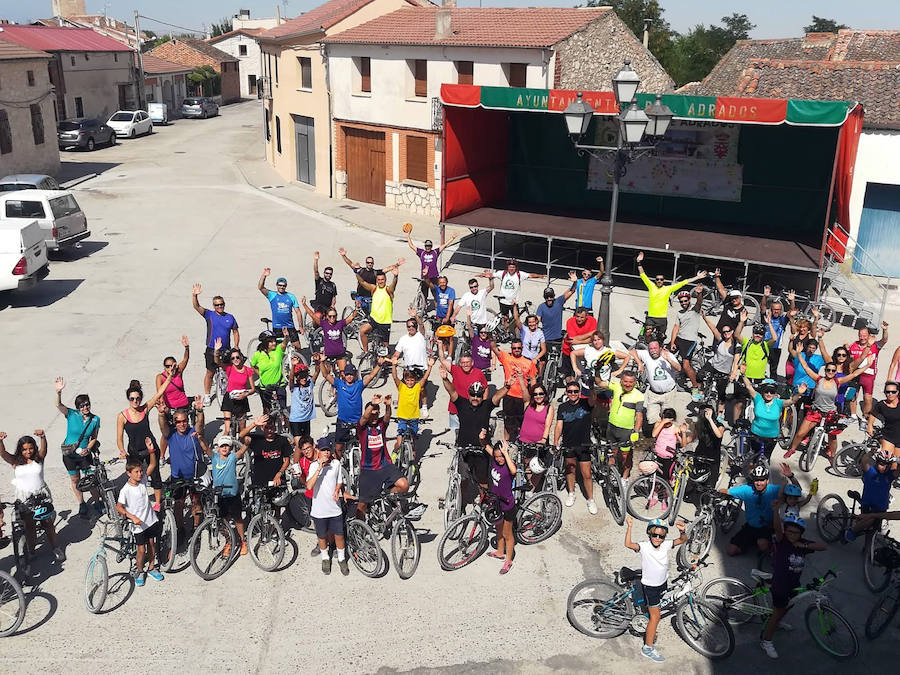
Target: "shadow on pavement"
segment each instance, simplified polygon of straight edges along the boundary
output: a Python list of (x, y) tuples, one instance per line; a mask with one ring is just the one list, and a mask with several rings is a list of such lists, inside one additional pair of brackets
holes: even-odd
[(44, 279), (35, 286), (25, 291), (14, 293), (0, 294), (0, 310), (10, 307), (44, 307), (49, 306), (66, 297), (81, 285), (84, 279)]
[(95, 241), (85, 240), (76, 245), (74, 248), (70, 248), (52, 254), (51, 261), (68, 262), (72, 262), (87, 257), (108, 246), (110, 242), (102, 241)]
[[(26, 593), (26, 612), (24, 626), (17, 631), (14, 635), (19, 636), (29, 633), (45, 625), (56, 613), (58, 606), (58, 602), (56, 597), (38, 588), (34, 588), (30, 593)], [(31, 617), (33, 616), (36, 608), (36, 600), (45, 600), (47, 606), (47, 610), (41, 614), (41, 618), (33, 623), (30, 622)]]
[(93, 175), (99, 175), (120, 165), (120, 163), (64, 160), (61, 161), (59, 172), (55, 175), (57, 179), (61, 184), (80, 179)]
[[(130, 598), (136, 588), (132, 574), (130, 572), (120, 572), (109, 575), (107, 596), (104, 605), (104, 609), (98, 614), (108, 614), (122, 607)], [(109, 604), (110, 600), (114, 600), (113, 604)]]

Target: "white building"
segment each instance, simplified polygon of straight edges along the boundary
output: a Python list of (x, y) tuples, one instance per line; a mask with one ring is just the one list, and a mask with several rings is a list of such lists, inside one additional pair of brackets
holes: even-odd
[(255, 36), (263, 32), (265, 28), (240, 28), (210, 39), (206, 42), (239, 60), (240, 89), (240, 97), (245, 98), (257, 98), (257, 83), (262, 75), (260, 53), (260, 48)]
[(181, 103), (187, 94), (187, 85), (186, 76), (192, 72), (192, 68), (184, 65), (168, 61), (149, 54), (143, 54), (142, 61), (144, 76), (145, 95), (148, 102), (166, 103), (168, 119), (175, 119), (181, 116), (180, 111)]

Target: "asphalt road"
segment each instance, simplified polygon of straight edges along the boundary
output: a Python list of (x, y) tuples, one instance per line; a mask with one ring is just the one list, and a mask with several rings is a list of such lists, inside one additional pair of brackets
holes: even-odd
[[(564, 513), (563, 529), (547, 543), (520, 548), (509, 575), (498, 576), (500, 562), (484, 557), (454, 574), (440, 571), (434, 550), (443, 524), (436, 500), (445, 488), (448, 454), (425, 460), (421, 496), (430, 506), (421, 522), (422, 562), (414, 578), (401, 582), (393, 571), (377, 580), (334, 572), (326, 578), (308, 554), (314, 538), (305, 532), (293, 534), (295, 561), (279, 573), (263, 573), (245, 556), (217, 582), (203, 582), (189, 569), (136, 589), (122, 575), (127, 567), (110, 562), (119, 587), (107, 602), (112, 611), (95, 617), (84, 610), (81, 593), (85, 565), (97, 546), (99, 530), (71, 513), (73, 501), (58, 449), (65, 423), (54, 407), (54, 377), (66, 377), (65, 402), (87, 391), (104, 423), (100, 434), (105, 458), (115, 456), (115, 414), (126, 406), (125, 387), (135, 377), (149, 390), (166, 354), (181, 355), (180, 335), (189, 335), (194, 352), (185, 377), (190, 394), (201, 391), (204, 324), (191, 307), (191, 285), (202, 282), (204, 306), (221, 293), (240, 322), (243, 346), (259, 330), (269, 308), (255, 288), (262, 267), (269, 266), (298, 295), (312, 292), (311, 251), (322, 251), (321, 265), (334, 264), (342, 302), (354, 285), (335, 251), (345, 245), (354, 259), (371, 253), (381, 265), (410, 254), (401, 238), (343, 225), (248, 184), (242, 166), (259, 161), (263, 146), (258, 103), (224, 107), (220, 117), (209, 120), (182, 120), (151, 135), (90, 153), (63, 153), (68, 175), (99, 173), (75, 188), (93, 234), (78, 251), (53, 262), (50, 276), (29, 292), (0, 298), (7, 373), (0, 381), (1, 427), (13, 439), (40, 427), (47, 430), (51, 449), (46, 466), (68, 559), (62, 566), (50, 565), (42, 553), (25, 623), (17, 636), (0, 640), (1, 672), (122, 672), (225, 671), (521, 673), (580, 672), (742, 673), (770, 669), (833, 669), (837, 666), (815, 648), (802, 626), (802, 612), (792, 612), (795, 631), (777, 635), (782, 659), (774, 665), (758, 650), (756, 626), (738, 630), (736, 652), (727, 662), (712, 664), (691, 650), (664, 620), (658, 642), (667, 663), (654, 665), (639, 656), (640, 638), (626, 634), (612, 641), (591, 640), (575, 631), (565, 619), (565, 600), (577, 582), (640, 560), (622, 545), (623, 533), (604, 511), (590, 517), (582, 497)], [(863, 586), (858, 545), (812, 556), (809, 567), (820, 574), (833, 563), (843, 572), (834, 594), (836, 602), (860, 627), (862, 656), (841, 670), (854, 673), (885, 662), (894, 631), (873, 646), (866, 642), (860, 626), (875, 599)], [(753, 558), (722, 561), (719, 538), (706, 579), (725, 574), (747, 578)], [(441, 390), (425, 428), (433, 438), (447, 439), (446, 394)], [(395, 320), (414, 294), (412, 264), (401, 274)], [(616, 318), (639, 312), (643, 301), (631, 293), (614, 295)], [(859, 486), (830, 476), (819, 466), (820, 495)], [(0, 497), (10, 499), (12, 471), (0, 466)], [(524, 296), (537, 301), (543, 284), (527, 282)], [(468, 273), (456, 268), (450, 282), (460, 289)], [(326, 428), (321, 418), (313, 424), (317, 436)], [(12, 562), (6, 549), (0, 568)]]

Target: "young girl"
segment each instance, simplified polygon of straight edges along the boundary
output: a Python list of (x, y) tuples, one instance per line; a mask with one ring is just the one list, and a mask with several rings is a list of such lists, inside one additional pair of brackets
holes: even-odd
[(213, 352), (215, 363), (225, 371), (227, 379), (226, 394), (220, 403), (224, 418), (223, 433), (231, 436), (231, 430), (232, 418), (239, 429), (245, 426), (246, 418), (249, 413), (249, 396), (255, 393), (254, 370), (246, 364), (246, 359), (238, 348), (229, 349), (228, 356), (229, 362), (224, 364), (220, 360), (222, 341), (217, 338)]
[(487, 555), (499, 559), (506, 559), (500, 570), (499, 574), (507, 574), (512, 566), (514, 551), (514, 540), (513, 529), (516, 513), (516, 505), (512, 488), (513, 478), (517, 472), (517, 467), (509, 455), (508, 446), (508, 441), (504, 440), (495, 445), (487, 444), (484, 449), (493, 456), (490, 471), (491, 483), (491, 491), (498, 499), (501, 512), (501, 517), (495, 524), (497, 532), (497, 549)]
[[(132, 522), (132, 529), (137, 547), (135, 585), (141, 588), (145, 583), (144, 562), (149, 560), (148, 574), (157, 581), (161, 581), (164, 577), (156, 568), (156, 544), (162, 530), (162, 525), (150, 503), (147, 493), (147, 482), (144, 474), (142, 460), (131, 457), (126, 464), (125, 470), (128, 480), (120, 491), (116, 507), (118, 513)], [(157, 469), (156, 464), (157, 454), (151, 451), (148, 474)], [(146, 438), (147, 451), (151, 450), (151, 438)]]
[[(249, 446), (240, 443), (226, 434), (221, 434), (215, 440), (212, 448), (203, 443), (204, 450), (211, 458), (211, 472), (214, 487), (223, 487), (222, 492), (218, 500), (219, 513), (225, 518), (231, 518), (234, 522), (240, 541), (240, 555), (246, 555), (248, 551), (242, 514), (242, 506), (237, 475), (237, 460), (242, 458)], [(227, 542), (221, 556), (228, 558), (231, 552), (230, 542)]]
[[(543, 385), (538, 382), (531, 390), (526, 386), (521, 386), (525, 405), (525, 410), (522, 424), (519, 431), (519, 442), (525, 444), (548, 443), (555, 419), (555, 409)], [(542, 479), (540, 475), (531, 474), (530, 479), (535, 489), (539, 488)], [(536, 455), (534, 451), (525, 451), (522, 458), (527, 460)], [(542, 452), (538, 458), (546, 464), (548, 452)], [(520, 385), (524, 385), (523, 381)]]
[(661, 418), (653, 425), (652, 436), (655, 440), (654, 450), (661, 472), (667, 479), (671, 478), (672, 468), (677, 449), (686, 446), (689, 441), (687, 429), (684, 425), (676, 426), (676, 411), (671, 408), (667, 408), (662, 411)]
[(674, 540), (667, 540), (668, 526), (664, 520), (655, 519), (647, 525), (648, 540), (639, 544), (632, 541), (633, 518), (629, 516), (626, 521), (625, 547), (641, 554), (641, 582), (643, 593), (647, 603), (649, 616), (644, 645), (640, 654), (660, 664), (664, 659), (654, 645), (658, 625), (661, 619), (660, 606), (661, 598), (667, 589), (667, 583), (669, 564), (669, 554), (672, 549), (685, 541), (685, 523), (679, 519), (676, 524), (680, 536)]
[[(170, 369), (165, 380), (161, 384), (154, 395), (144, 403), (142, 389), (139, 380), (132, 380), (126, 392), (130, 406), (117, 415), (117, 442), (120, 458), (125, 459), (127, 457), (147, 463), (151, 486), (155, 494), (154, 510), (158, 510), (162, 500), (162, 482), (159, 471), (158, 462), (159, 447), (155, 438), (150, 429), (148, 411), (160, 401), (175, 373), (174, 369)], [(127, 435), (127, 447), (124, 441)]]

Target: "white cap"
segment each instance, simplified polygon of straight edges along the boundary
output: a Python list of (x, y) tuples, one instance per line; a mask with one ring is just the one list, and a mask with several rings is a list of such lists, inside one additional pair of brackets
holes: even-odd
[(233, 440), (231, 436), (221, 434), (215, 438), (214, 443), (214, 447), (219, 447), (225, 445), (232, 446)]

